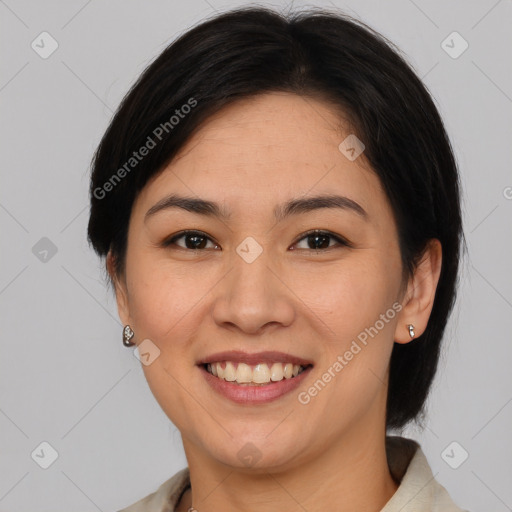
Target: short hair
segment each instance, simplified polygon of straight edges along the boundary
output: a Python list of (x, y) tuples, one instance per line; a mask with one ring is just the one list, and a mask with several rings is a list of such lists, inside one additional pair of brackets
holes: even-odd
[[(202, 21), (175, 40), (148, 66), (124, 97), (99, 144), (91, 163), (89, 241), (100, 258), (111, 251), (117, 276), (124, 272), (128, 226), (134, 200), (148, 181), (162, 171), (207, 118), (232, 102), (269, 92), (288, 92), (330, 102), (334, 111), (346, 114), (352, 131), (365, 144), (364, 157), (378, 177), (390, 203), (397, 226), (398, 238), (404, 277), (411, 276), (430, 239), (437, 238), (442, 244), (442, 266), (430, 319), (423, 334), (406, 344), (395, 343), (391, 354), (386, 412), (386, 428), (400, 428), (425, 414), (425, 403), (437, 369), (442, 337), (456, 297), (462, 229), (459, 175), (453, 151), (441, 118), (427, 89), (393, 43), (362, 22), (340, 12), (316, 8), (284, 14), (264, 7), (253, 6), (227, 11)], [(135, 159), (133, 151), (148, 147), (145, 157)]]

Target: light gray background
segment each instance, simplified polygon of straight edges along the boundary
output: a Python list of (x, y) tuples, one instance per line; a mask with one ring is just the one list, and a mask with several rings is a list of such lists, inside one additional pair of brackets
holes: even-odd
[[(179, 433), (160, 409), (147, 386), (138, 360), (121, 344), (121, 328), (115, 304), (102, 279), (101, 264), (86, 243), (89, 163), (93, 152), (122, 97), (143, 69), (177, 36), (213, 11), (245, 4), (241, 1), (191, 0), (186, 3), (166, 1), (0, 1), (1, 101), (1, 166), (0, 213), (2, 252), (0, 271), (1, 328), (0, 463), (0, 512), (114, 510), (141, 499), (186, 464)], [(510, 0), (495, 1), (355, 0), (313, 3), (318, 6), (337, 6), (363, 20), (397, 43), (435, 97), (455, 149), (462, 175), (464, 200), (464, 222), (470, 253), (462, 271), (460, 296), (446, 334), (446, 344), (429, 404), (429, 427), (423, 432), (410, 428), (403, 433), (420, 441), (437, 479), (446, 487), (459, 505), (472, 511), (512, 511), (512, 431), (511, 332), (512, 326), (511, 217), (512, 207), (511, 142), (512, 82), (511, 78), (512, 5)], [(60, 46), (48, 59), (42, 59), (30, 46), (42, 31), (48, 31)], [(48, 469), (42, 469), (30, 456), (43, 440), (53, 446), (60, 456)], [(446, 53), (440, 43), (455, 30), (469, 43), (469, 48), (455, 60)], [(454, 440), (470, 454), (458, 469), (451, 469), (440, 454)], [(43, 236), (49, 238), (58, 250), (43, 263), (32, 250)]]

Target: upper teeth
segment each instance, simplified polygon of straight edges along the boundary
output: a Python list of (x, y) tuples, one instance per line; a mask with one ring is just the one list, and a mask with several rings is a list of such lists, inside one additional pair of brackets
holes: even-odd
[(253, 366), (242, 363), (235, 363), (228, 361), (222, 362), (209, 363), (206, 368), (210, 373), (224, 380), (239, 383), (256, 383), (260, 384), (267, 383), (271, 381), (280, 381), (284, 378), (288, 379), (297, 376), (300, 372), (304, 370), (304, 366), (294, 365), (290, 363), (274, 363), (269, 366), (267, 363), (260, 363)]

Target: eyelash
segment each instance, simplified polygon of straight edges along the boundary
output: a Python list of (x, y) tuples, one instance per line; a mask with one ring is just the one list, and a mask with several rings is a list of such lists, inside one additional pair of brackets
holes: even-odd
[[(325, 249), (298, 249), (301, 250), (305, 250), (319, 252), (323, 252), (342, 247), (352, 247), (352, 244), (342, 237), (331, 232), (317, 229), (313, 229), (301, 234), (300, 237), (293, 244), (293, 246), (312, 235), (326, 236), (335, 240), (338, 244), (338, 246), (329, 247)], [(201, 237), (205, 237), (217, 245), (210, 237), (203, 232), (195, 230), (185, 230), (163, 241), (162, 246), (163, 247), (167, 248), (175, 244), (176, 241), (188, 235), (196, 235)], [(177, 247), (186, 251), (203, 251), (207, 249), (191, 249), (179, 246)]]

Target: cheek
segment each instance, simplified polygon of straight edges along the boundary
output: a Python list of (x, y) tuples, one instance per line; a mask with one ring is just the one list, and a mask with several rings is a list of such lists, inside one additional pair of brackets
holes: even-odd
[(325, 308), (322, 313), (316, 313), (329, 328), (329, 334), (321, 344), (321, 353), (317, 370), (317, 379), (310, 388), (301, 390), (310, 401), (308, 406), (312, 417), (322, 418), (326, 437), (339, 435), (339, 429), (361, 418), (371, 410), (377, 399), (385, 401), (383, 388), (386, 381), (386, 376), (393, 344), (393, 336), (396, 313), (392, 306), (391, 294), (388, 287), (389, 283), (374, 272), (347, 272), (331, 280), (329, 289), (319, 296), (319, 305)]
[(396, 312), (393, 306), (395, 289), (398, 285), (393, 284), (395, 276), (386, 271), (384, 261), (369, 259), (365, 260), (361, 257), (357, 262), (330, 273), (328, 279), (311, 280), (308, 287), (303, 287), (301, 293), (307, 303), (319, 319), (318, 326), (322, 323), (329, 328), (322, 343), (321, 372), (332, 371), (338, 378), (332, 379), (331, 391), (335, 393), (330, 399), (348, 405), (354, 397), (362, 398), (367, 392), (369, 397), (378, 390), (384, 380), (393, 344), (393, 335), (396, 322)]
[(198, 281), (193, 272), (183, 273), (176, 269), (176, 264), (171, 269), (168, 262), (161, 262), (140, 256), (132, 259), (131, 267), (126, 266), (129, 278), (130, 300), (130, 310), (136, 327), (135, 331), (140, 340), (148, 338), (157, 346), (160, 351), (158, 356), (151, 364), (142, 366), (146, 380), (155, 398), (171, 420), (178, 428), (191, 429), (190, 425), (186, 424), (187, 418), (198, 417), (197, 402), (190, 399), (190, 395), (183, 391), (183, 384), (193, 375), (194, 363), (189, 352), (189, 344), (199, 320), (196, 315), (200, 314), (201, 299), (205, 293), (205, 286), (197, 286)]
[(141, 336), (154, 340), (157, 345), (162, 345), (176, 334), (180, 333), (186, 323), (184, 319), (193, 312), (194, 306), (198, 304), (204, 294), (204, 286), (197, 286), (197, 278), (190, 271), (185, 273), (175, 266), (171, 268), (169, 262), (154, 260), (156, 259), (142, 256), (132, 258), (129, 267), (127, 262), (127, 273), (129, 280), (128, 284), (130, 292), (130, 308), (135, 324), (138, 328)]
[(329, 341), (344, 343), (357, 335), (366, 328), (374, 324), (392, 305), (396, 286), (393, 284), (394, 278), (386, 269), (385, 263), (371, 258), (367, 255), (359, 254), (340, 265), (327, 267), (308, 274), (307, 279), (301, 278), (295, 279), (293, 290), (328, 328)]

